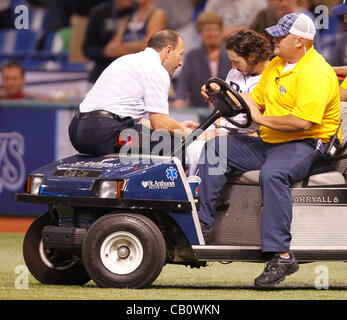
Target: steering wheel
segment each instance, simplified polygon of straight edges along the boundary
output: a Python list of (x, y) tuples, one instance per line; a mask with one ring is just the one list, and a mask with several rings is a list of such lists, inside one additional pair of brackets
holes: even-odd
[[(206, 86), (207, 93), (216, 109), (218, 110), (223, 117), (225, 117), (227, 121), (240, 128), (246, 128), (251, 125), (252, 121), (250, 110), (246, 102), (237, 91), (224, 81), (218, 78), (214, 77), (207, 80), (205, 84)], [(247, 119), (246, 123), (242, 124), (228, 117), (234, 117), (240, 113), (244, 113)], [(230, 91), (231, 93), (241, 105), (241, 107), (236, 104), (228, 95), (227, 91)], [(221, 89), (216, 91), (211, 89), (210, 84), (215, 82)]]
[[(176, 148), (172, 150), (172, 156), (176, 156), (176, 154), (183, 152), (183, 154), (185, 149), (204, 131), (219, 118), (222, 116), (227, 118), (226, 119), (234, 125), (241, 128), (246, 128), (251, 125), (252, 121), (250, 110), (246, 102), (232, 87), (222, 80), (218, 78), (211, 78), (205, 83), (206, 87), (207, 93), (215, 107), (212, 113), (198, 126), (189, 136), (185, 138), (181, 145), (176, 146)], [(232, 119), (228, 119), (228, 117), (234, 117), (241, 113), (246, 115), (247, 122), (244, 124), (237, 122)], [(237, 100), (240, 103), (241, 107), (236, 104), (228, 95), (227, 91), (230, 91)], [(220, 90), (216, 91), (211, 89), (210, 86), (211, 83), (215, 83), (220, 86)]]

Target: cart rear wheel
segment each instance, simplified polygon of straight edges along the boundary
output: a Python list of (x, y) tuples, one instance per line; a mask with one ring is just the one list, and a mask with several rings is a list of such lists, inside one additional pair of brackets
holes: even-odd
[(99, 218), (92, 226), (89, 230), (85, 239), (82, 250), (83, 263), (91, 278), (101, 287), (128, 288), (141, 288), (149, 286), (159, 275), (164, 265), (166, 257), (166, 248), (164, 239), (158, 227), (148, 218), (144, 216), (135, 214), (111, 214)]
[(53, 248), (47, 248), (43, 243), (41, 237), (42, 231), (44, 227), (51, 224), (51, 220), (48, 212), (35, 220), (29, 228), (25, 236), (23, 246), (23, 254), (25, 262), (29, 270), (35, 278), (43, 284), (66, 285), (82, 285), (90, 281), (90, 277), (86, 272), (82, 264), (72, 256), (59, 251)]

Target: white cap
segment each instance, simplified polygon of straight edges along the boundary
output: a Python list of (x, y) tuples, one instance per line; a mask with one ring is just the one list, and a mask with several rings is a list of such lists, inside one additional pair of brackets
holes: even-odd
[(313, 40), (316, 32), (315, 26), (313, 20), (307, 15), (303, 13), (291, 13), (282, 17), (279, 21), (277, 25), (265, 29), (271, 36), (276, 37), (282, 37), (291, 34), (310, 40)]

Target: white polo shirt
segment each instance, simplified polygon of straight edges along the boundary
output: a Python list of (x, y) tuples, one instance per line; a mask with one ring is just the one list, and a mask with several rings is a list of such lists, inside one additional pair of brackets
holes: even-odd
[(105, 110), (113, 113), (121, 117), (129, 116), (136, 120), (140, 120), (143, 116), (149, 112), (165, 114), (169, 114), (168, 98), (170, 83), (170, 77), (167, 71), (161, 63), (159, 54), (153, 48), (146, 48), (145, 50), (135, 54), (126, 55), (117, 59), (108, 66), (102, 73), (94, 85), (80, 105), (80, 112), (88, 112), (98, 110)]
[[(226, 82), (232, 86), (237, 92), (242, 93), (250, 93), (257, 85), (260, 80), (261, 75), (251, 76), (245, 76), (240, 72), (236, 69), (231, 69), (228, 74), (226, 78)], [(237, 129), (240, 133), (244, 133), (256, 131), (259, 129), (259, 125), (253, 122), (248, 128), (241, 128), (237, 127), (226, 120), (222, 119), (220, 123), (220, 126), (228, 128)], [(244, 114), (239, 114), (232, 119), (240, 123), (246, 123), (246, 119), (244, 118)]]
[(244, 76), (241, 72), (236, 69), (231, 69), (227, 75), (227, 76), (225, 81), (233, 87), (237, 92), (242, 93), (250, 93), (257, 85), (260, 80), (261, 76), (261, 73), (260, 75), (252, 76)]

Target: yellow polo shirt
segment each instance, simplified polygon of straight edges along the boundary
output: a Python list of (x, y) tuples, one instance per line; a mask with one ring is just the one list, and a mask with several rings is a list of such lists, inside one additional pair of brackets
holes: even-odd
[(290, 114), (313, 123), (313, 125), (309, 130), (293, 132), (283, 132), (263, 126), (260, 127), (260, 137), (264, 142), (273, 143), (280, 143), (298, 139), (313, 138), (320, 138), (323, 142), (327, 142), (331, 136), (335, 134), (340, 122), (340, 113), (341, 108), (340, 104), (339, 83), (335, 72), (320, 54), (312, 47), (311, 47), (294, 68), (284, 73), (283, 70), (286, 62), (277, 56), (267, 65), (257, 86), (251, 94), (256, 103), (264, 109), (264, 116), (284, 116)]
[(341, 84), (341, 87), (346, 90), (347, 90), (347, 76)]

